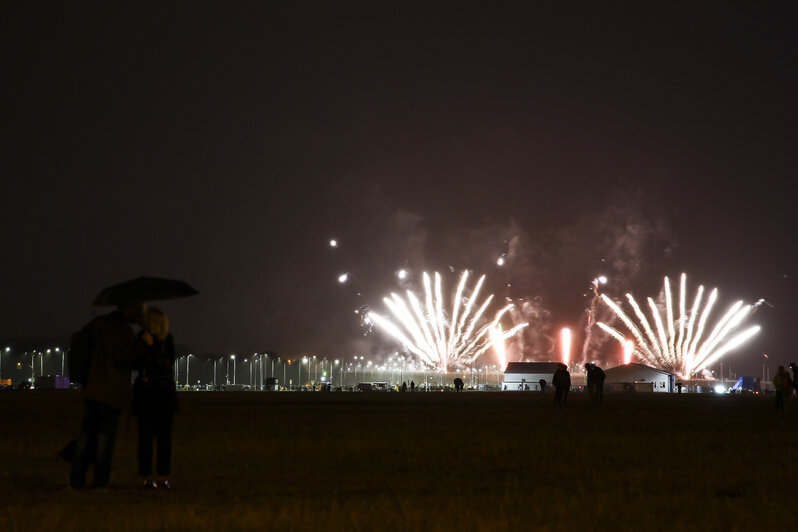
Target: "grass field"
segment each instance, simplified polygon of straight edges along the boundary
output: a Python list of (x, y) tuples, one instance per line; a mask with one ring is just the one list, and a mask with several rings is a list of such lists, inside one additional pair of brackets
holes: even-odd
[(122, 416), (109, 491), (74, 492), (66, 488), (69, 465), (55, 457), (62, 445), (77, 435), (80, 407), (77, 395), (70, 392), (0, 392), (0, 412), (3, 434), (0, 446), (0, 530), (310, 530), (402, 530), (575, 529), (765, 529), (795, 525), (794, 502), (798, 497), (798, 402), (789, 403), (786, 415), (772, 412), (773, 397), (696, 395), (606, 395), (604, 405), (591, 406), (584, 395), (572, 393), (565, 409), (554, 408), (551, 394), (490, 392), (442, 393), (183, 393), (175, 424), (172, 491), (140, 490), (135, 453), (135, 421)]

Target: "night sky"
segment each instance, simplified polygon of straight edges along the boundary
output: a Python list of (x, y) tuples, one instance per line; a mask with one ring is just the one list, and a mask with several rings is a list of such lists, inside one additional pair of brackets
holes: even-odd
[[(523, 334), (523, 349), (531, 359), (553, 359), (551, 338), (561, 326), (584, 327), (590, 281), (602, 273), (610, 279), (601, 289), (616, 299), (629, 290), (640, 300), (660, 295), (663, 277), (688, 273), (689, 295), (701, 284), (720, 289), (714, 320), (735, 301), (768, 300), (748, 321), (764, 327), (757, 338), (723, 359), (740, 371), (760, 375), (763, 352), (775, 363), (795, 361), (796, 241), (795, 186), (798, 104), (798, 9), (794, 3), (620, 3), (612, 2), (377, 4), (270, 2), (144, 6), (103, 2), (6, 7), (2, 23), (4, 132), (2, 164), (0, 338), (64, 338), (99, 311), (89, 304), (103, 287), (140, 275), (181, 278), (199, 289), (200, 296), (159, 304), (170, 316), (176, 341), (196, 353), (367, 354), (378, 357), (401, 348), (378, 330), (366, 335), (353, 311), (362, 303), (384, 313), (383, 296), (401, 287), (394, 272), (405, 266), (416, 284), (422, 271), (440, 270), (450, 291), (464, 268), (488, 275), (487, 289), (525, 302), (535, 326)], [(597, 345), (597, 356), (616, 359), (616, 342)], [(355, 276), (349, 285), (336, 281), (344, 270)], [(509, 258), (505, 269), (495, 264), (502, 252)]]

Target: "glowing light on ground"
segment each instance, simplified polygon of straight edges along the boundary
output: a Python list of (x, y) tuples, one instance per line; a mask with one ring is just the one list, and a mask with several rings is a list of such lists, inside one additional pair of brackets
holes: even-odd
[(499, 340), (503, 341), (513, 336), (527, 324), (518, 324), (491, 339), (491, 331), (499, 327), (501, 319), (514, 306), (510, 303), (498, 310), (492, 320), (484, 317), (494, 295), (490, 295), (478, 305), (479, 294), (486, 276), (481, 276), (469, 296), (464, 295), (469, 271), (464, 271), (461, 275), (449, 313), (444, 311), (444, 301), (441, 275), (434, 272), (434, 283), (427, 272), (423, 273), (424, 303), (409, 289), (404, 299), (394, 292), (383, 300), (397, 323), (370, 311), (369, 316), (378, 327), (403, 344), (407, 350), (417, 356), (424, 364), (447, 371), (449, 367), (462, 368), (472, 363)]
[[(647, 298), (653, 325), (631, 294), (625, 294), (635, 316), (636, 322), (617, 304), (602, 293), (601, 298), (616, 314), (636, 340), (635, 354), (643, 363), (673, 372), (683, 378), (690, 378), (715, 363), (723, 356), (739, 346), (759, 332), (760, 326), (752, 326), (740, 332), (738, 328), (752, 312), (754, 305), (744, 305), (742, 301), (735, 302), (714, 326), (706, 337), (707, 322), (718, 296), (717, 288), (713, 289), (702, 307), (704, 287), (699, 285), (691, 308), (687, 312), (686, 275), (682, 273), (679, 294), (679, 306), (678, 315), (674, 315), (673, 301), (669, 278), (664, 279), (665, 309), (659, 308), (651, 297)], [(620, 331), (603, 323), (597, 323), (599, 327), (623, 344), (627, 340)]]
[(562, 363), (567, 366), (570, 362), (571, 338), (571, 332), (569, 328), (566, 327), (561, 330), (561, 341), (562, 359)]

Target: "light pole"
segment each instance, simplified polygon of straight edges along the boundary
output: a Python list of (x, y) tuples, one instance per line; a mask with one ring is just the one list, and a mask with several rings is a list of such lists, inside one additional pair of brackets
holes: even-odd
[(0, 379), (2, 376), (2, 354), (3, 352), (8, 353), (11, 351), (11, 348), (6, 346), (4, 350), (0, 350)]
[[(341, 366), (340, 373), (340, 380), (339, 384), (343, 387), (343, 366)], [(335, 363), (336, 367), (340, 363), (338, 359), (335, 359)], [(331, 374), (332, 376), (332, 371)]]
[(64, 351), (60, 351), (60, 347), (56, 347), (54, 351), (60, 353), (61, 357), (61, 376), (65, 375), (64, 374), (65, 367), (64, 362)]
[(190, 381), (189, 377), (190, 371), (190, 357), (194, 355), (188, 354), (186, 357), (186, 385), (190, 387)]
[(230, 355), (231, 360), (232, 358), (234, 370), (233, 375), (233, 385), (237, 384), (236, 383), (236, 358), (235, 354)]

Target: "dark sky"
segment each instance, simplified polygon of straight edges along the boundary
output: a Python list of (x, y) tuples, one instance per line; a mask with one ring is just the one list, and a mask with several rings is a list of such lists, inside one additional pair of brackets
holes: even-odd
[[(536, 328), (524, 334), (529, 352), (546, 359), (547, 338), (563, 324), (579, 329), (584, 322), (587, 285), (600, 273), (611, 278), (603, 291), (617, 298), (629, 289), (640, 299), (659, 294), (663, 276), (687, 272), (692, 294), (699, 284), (720, 288), (719, 311), (737, 300), (772, 302), (749, 319), (764, 328), (757, 338), (725, 359), (758, 375), (763, 351), (780, 363), (795, 359), (796, 221), (792, 193), (796, 167), (798, 11), (794, 3), (703, 2), (699, 5), (639, 2), (369, 4), (274, 2), (146, 6), (60, 3), (7, 7), (2, 24), (4, 118), (0, 337), (64, 337), (92, 316), (91, 300), (103, 287), (141, 274), (180, 278), (192, 283), (202, 295), (165, 304), (177, 340), (198, 353), (264, 351), (329, 355), (391, 352), (398, 347), (379, 332), (365, 336), (352, 310), (363, 302), (382, 312), (382, 296), (398, 288), (394, 272), (404, 265), (417, 281), (420, 271), (440, 269), (451, 290), (462, 268), (488, 274), (488, 288), (500, 294), (509, 279), (513, 297), (535, 306)], [(355, 274), (356, 284), (340, 286), (335, 278), (344, 270)], [(494, 264), (501, 252), (510, 251), (507, 274)], [(342, 242), (338, 251), (326, 245), (331, 236)]]

